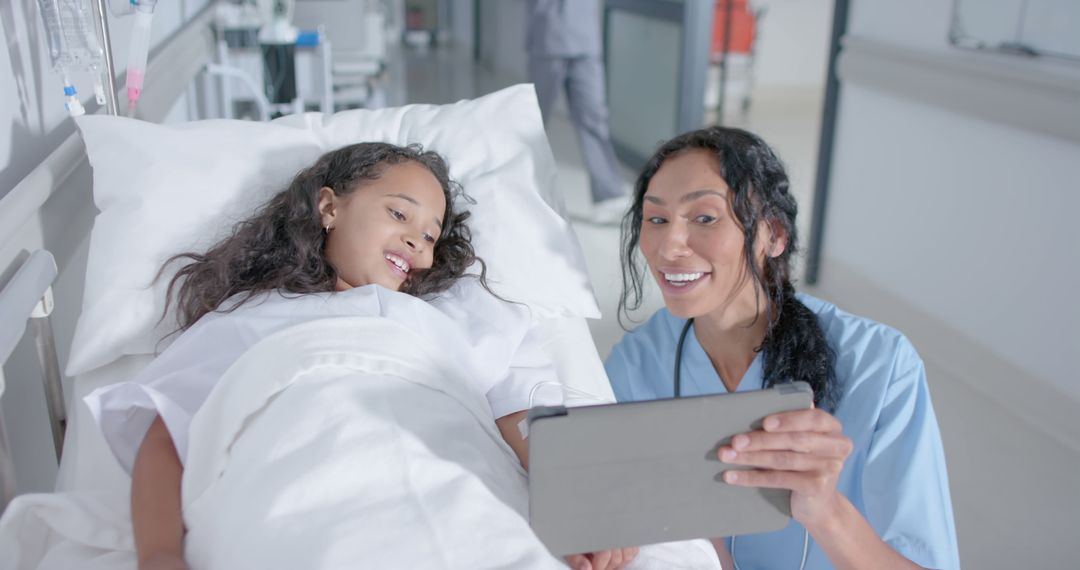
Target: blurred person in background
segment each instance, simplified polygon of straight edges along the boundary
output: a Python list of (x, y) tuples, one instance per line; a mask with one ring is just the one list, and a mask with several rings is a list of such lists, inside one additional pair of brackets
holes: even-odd
[(548, 121), (552, 106), (560, 91), (565, 92), (572, 121), (578, 135), (590, 181), (593, 208), (589, 218), (597, 224), (616, 224), (629, 207), (628, 195), (610, 139), (605, 88), (605, 73), (602, 59), (600, 11), (599, 0), (526, 0), (527, 26), (526, 45), (529, 59), (528, 68), (530, 81), (534, 83), (544, 121)]

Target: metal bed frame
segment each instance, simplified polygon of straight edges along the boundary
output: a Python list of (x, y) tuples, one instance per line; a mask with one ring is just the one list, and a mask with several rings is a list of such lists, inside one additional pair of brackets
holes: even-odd
[[(6, 362), (22, 336), (24, 323), (28, 325), (37, 347), (38, 356), (44, 375), (44, 383), (55, 451), (58, 462), (61, 456), (66, 419), (60, 371), (49, 317), (53, 308), (52, 285), (57, 273), (56, 263), (51, 253), (45, 250), (37, 250), (25, 262), (6, 286), (0, 292), (0, 362)], [(15, 495), (14, 465), (11, 459), (3, 417), (0, 412), (0, 511), (4, 508)], [(4, 376), (0, 371), (0, 397), (4, 389)]]

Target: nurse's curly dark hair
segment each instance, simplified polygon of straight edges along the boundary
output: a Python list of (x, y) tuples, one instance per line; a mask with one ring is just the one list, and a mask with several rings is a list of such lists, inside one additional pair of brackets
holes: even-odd
[[(815, 405), (832, 412), (838, 403), (840, 393), (834, 369), (835, 353), (828, 343), (816, 315), (797, 298), (791, 279), (791, 263), (798, 246), (796, 222), (797, 203), (789, 191), (789, 180), (782, 163), (769, 146), (757, 136), (744, 130), (717, 126), (689, 132), (663, 143), (645, 165), (635, 183), (632, 207), (622, 221), (622, 265), (623, 289), (619, 304), (619, 321), (641, 306), (645, 268), (638, 255), (644, 196), (652, 178), (666, 161), (688, 150), (704, 149), (715, 157), (721, 176), (731, 189), (730, 207), (743, 231), (745, 268), (753, 280), (759, 303), (764, 302), (767, 327), (763, 344), (755, 349), (764, 352), (764, 387), (795, 381), (805, 381), (813, 388)], [(775, 257), (767, 257), (760, 267), (754, 256), (758, 225), (761, 220), (780, 227), (788, 237), (783, 253)]]
[[(175, 301), (179, 330), (186, 330), (203, 316), (214, 311), (230, 312), (260, 293), (274, 289), (301, 294), (335, 291), (338, 276), (336, 270), (324, 257), (326, 238), (318, 207), (320, 188), (329, 187), (339, 196), (348, 195), (381, 176), (387, 166), (409, 162), (424, 166), (439, 181), (446, 202), (440, 236), (434, 247), (432, 268), (412, 270), (400, 291), (422, 298), (446, 290), (475, 262), (480, 268), (478, 279), (487, 290), (486, 265), (475, 253), (471, 243), (471, 233), (465, 222), (471, 213), (454, 209), (454, 197), (471, 201), (449, 177), (448, 166), (441, 156), (418, 145), (401, 146), (378, 142), (367, 142), (346, 146), (324, 154), (311, 166), (298, 173), (286, 189), (276, 195), (249, 218), (237, 224), (230, 234), (204, 253), (184, 252), (169, 258), (158, 273), (159, 278), (173, 262), (187, 260), (168, 284), (165, 314)], [(235, 297), (226, 307), (222, 304)]]

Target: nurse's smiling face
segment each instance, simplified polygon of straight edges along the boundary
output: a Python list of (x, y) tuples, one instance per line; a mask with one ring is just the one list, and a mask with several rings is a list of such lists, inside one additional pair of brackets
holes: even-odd
[[(754, 281), (748, 270), (744, 255), (745, 240), (742, 227), (732, 212), (730, 198), (731, 190), (720, 174), (719, 164), (714, 154), (704, 149), (690, 149), (682, 152), (666, 160), (650, 181), (643, 198), (639, 248), (663, 294), (666, 306), (672, 314), (681, 318), (697, 317), (714, 313), (725, 313), (730, 307), (737, 307), (739, 317), (757, 315)], [(769, 240), (756, 239), (755, 263), (761, 264)]]

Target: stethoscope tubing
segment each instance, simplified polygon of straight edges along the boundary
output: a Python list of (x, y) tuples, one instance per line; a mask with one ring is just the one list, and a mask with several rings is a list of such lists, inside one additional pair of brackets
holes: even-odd
[[(694, 318), (690, 318), (686, 322), (682, 329), (677, 342), (673, 378), (673, 388), (674, 398), (681, 398), (681, 365), (685, 340), (694, 322)], [(804, 529), (804, 541), (803, 548), (799, 570), (804, 570), (808, 556), (809, 544), (809, 535), (808, 531)], [(731, 555), (734, 566), (734, 570), (741, 570), (736, 559), (736, 550), (735, 545), (737, 537), (731, 536)]]

